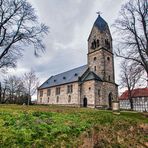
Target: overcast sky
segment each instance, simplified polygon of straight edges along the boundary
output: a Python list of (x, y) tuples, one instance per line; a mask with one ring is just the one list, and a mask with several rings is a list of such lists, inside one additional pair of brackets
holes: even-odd
[[(45, 41), (46, 47), (46, 52), (40, 58), (36, 58), (33, 53), (33, 49), (31, 48), (24, 52), (24, 57), (18, 61), (17, 69), (11, 71), (12, 74), (22, 74), (28, 71), (32, 68), (35, 70), (40, 80), (40, 83), (42, 83), (51, 76), (83, 65), (87, 63), (87, 40), (90, 32), (95, 21), (97, 17), (96, 11), (100, 11), (102, 12), (101, 16), (108, 22), (112, 33), (113, 30), (111, 26), (113, 24), (119, 13), (121, 6), (126, 0), (29, 0), (32, 4), (36, 12), (39, 17), (40, 21), (44, 23), (50, 27), (50, 33), (46, 37)], [(116, 59), (115, 61), (116, 77), (116, 81), (118, 84), (119, 72), (118, 68), (119, 63)], [(113, 38), (114, 40), (114, 35)]]

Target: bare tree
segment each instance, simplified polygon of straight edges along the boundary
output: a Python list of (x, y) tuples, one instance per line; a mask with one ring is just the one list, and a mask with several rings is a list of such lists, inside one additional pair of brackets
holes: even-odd
[(21, 104), (26, 103), (27, 105), (28, 99), (28, 94), (27, 96), (26, 92), (23, 82), (22, 77), (12, 76), (8, 76), (7, 79), (6, 77), (2, 83), (1, 88), (1, 96), (0, 103), (4, 103), (2, 104), (6, 103)]
[(43, 43), (43, 38), (48, 32), (48, 28), (46, 25), (42, 24), (38, 21), (37, 16), (35, 13), (34, 9), (30, 3), (25, 0), (0, 0), (0, 68), (5, 67), (13, 67), (16, 65), (17, 59), (21, 57), (23, 49), (26, 49), (26, 45), (27, 46), (33, 45), (35, 50), (34, 51), (34, 52), (36, 56), (40, 54), (40, 51), (44, 51), (45, 47)]
[(4, 98), (8, 98), (4, 100), (6, 101), (9, 100), (9, 102), (14, 103), (15, 103), (16, 99), (14, 99), (18, 96), (21, 96), (19, 95), (21, 91), (22, 93), (24, 88), (22, 85), (24, 83), (22, 83), (20, 78), (15, 76), (9, 76), (8, 78), (4, 80), (5, 87), (4, 85), (5, 92), (5, 96), (7, 93), (7, 97)]
[(129, 2), (128, 2), (122, 6), (119, 17), (116, 21), (114, 25), (116, 29), (118, 40), (119, 38), (118, 50), (116, 53), (118, 57), (124, 58), (125, 59), (131, 62), (131, 61), (138, 64), (137, 65), (144, 67), (143, 68), (147, 73), (148, 75), (148, 1), (146, 0), (129, 0)]
[(129, 63), (128, 61), (124, 60), (123, 62), (122, 60), (121, 67), (120, 82), (122, 87), (125, 88), (127, 88), (128, 92), (128, 98), (130, 102), (131, 109), (133, 110), (133, 102), (132, 98), (134, 94), (133, 93), (134, 88), (137, 86), (138, 86), (139, 83), (143, 74), (143, 70), (142, 70), (141, 66), (139, 66), (136, 64), (137, 65)]
[(1, 96), (0, 103), (5, 103), (6, 97), (6, 85), (2, 85), (2, 82), (1, 84)]
[(36, 76), (35, 71), (31, 70), (30, 72), (24, 74), (24, 78), (22, 79), (24, 79), (23, 84), (24, 82), (24, 86), (26, 90), (26, 92), (28, 95), (28, 106), (30, 104), (31, 100), (31, 96), (34, 95), (34, 94), (36, 91), (39, 84), (38, 78)]

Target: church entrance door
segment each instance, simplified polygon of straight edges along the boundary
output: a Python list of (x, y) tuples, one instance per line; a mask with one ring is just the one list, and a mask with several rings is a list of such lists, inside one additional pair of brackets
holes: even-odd
[(83, 107), (87, 107), (87, 98), (84, 98), (83, 101)]
[(113, 108), (112, 107), (112, 93), (109, 93), (108, 99), (109, 101), (109, 109)]

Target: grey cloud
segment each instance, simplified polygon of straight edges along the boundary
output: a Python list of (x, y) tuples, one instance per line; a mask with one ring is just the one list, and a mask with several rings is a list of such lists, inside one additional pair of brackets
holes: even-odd
[(88, 37), (94, 22), (97, 16), (95, 11), (102, 11), (103, 13), (102, 15), (111, 26), (118, 13), (120, 7), (123, 0), (65, 0), (29, 0), (35, 8), (40, 20), (45, 23), (50, 27), (50, 32), (45, 40), (46, 48), (46, 52), (39, 58), (35, 58), (33, 54), (33, 48), (31, 47), (24, 52), (24, 57), (18, 61), (18, 68), (14, 72), (28, 70), (32, 68), (36, 71), (42, 82), (50, 76), (82, 65), (87, 63), (87, 39)]

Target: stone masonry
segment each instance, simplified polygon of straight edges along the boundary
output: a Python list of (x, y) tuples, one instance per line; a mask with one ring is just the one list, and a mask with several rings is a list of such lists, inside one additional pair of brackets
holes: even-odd
[(114, 58), (112, 46), (112, 39), (108, 25), (104, 19), (99, 15), (94, 24), (88, 39), (88, 55), (87, 53), (88, 60), (88, 64), (71, 70), (51, 77), (41, 85), (38, 89), (38, 104), (56, 104), (70, 106), (86, 107), (90, 107), (94, 108), (96, 107), (105, 106), (110, 108), (112, 100), (117, 100), (118, 96), (118, 87), (115, 82), (114, 67)]

